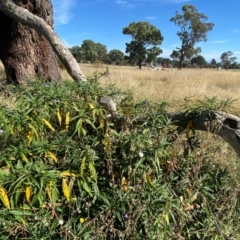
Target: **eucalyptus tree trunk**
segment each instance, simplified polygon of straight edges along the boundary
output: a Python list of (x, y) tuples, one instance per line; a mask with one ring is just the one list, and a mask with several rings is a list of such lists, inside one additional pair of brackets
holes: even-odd
[[(3, 11), (0, 10), (0, 58), (4, 65), (8, 83), (14, 83), (16, 84), (25, 82), (38, 76), (50, 81), (56, 81), (61, 79), (60, 73), (55, 53), (53, 51), (51, 46), (47, 40), (43, 35), (31, 28), (22, 24), (6, 15)], [(40, 0), (15, 0), (14, 2), (19, 6), (27, 10), (37, 16), (45, 20), (48, 25), (53, 26), (53, 8), (50, 0), (38, 1)]]

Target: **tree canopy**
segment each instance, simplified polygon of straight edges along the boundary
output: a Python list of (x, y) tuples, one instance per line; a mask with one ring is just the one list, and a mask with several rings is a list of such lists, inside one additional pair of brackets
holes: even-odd
[(147, 22), (131, 22), (128, 27), (123, 28), (123, 34), (132, 36), (132, 40), (130, 43), (126, 43), (126, 51), (129, 55), (129, 60), (133, 63), (137, 63), (140, 69), (145, 60), (151, 61), (156, 59), (156, 57), (163, 51), (157, 46), (162, 43), (163, 39), (163, 37), (159, 29)]
[(73, 46), (70, 50), (72, 54), (78, 62), (92, 62), (90, 63), (99, 62), (107, 62), (108, 58), (108, 56), (107, 47), (103, 44), (94, 42), (93, 40), (88, 39), (83, 41), (81, 46)]
[(82, 50), (80, 46), (74, 46), (70, 48), (69, 49), (73, 56), (76, 60), (78, 63), (82, 61), (83, 55), (82, 57), (83, 53), (82, 55)]
[(208, 18), (202, 13), (198, 13), (196, 7), (192, 5), (184, 5), (182, 8), (182, 14), (177, 11), (175, 16), (170, 19), (171, 22), (180, 27), (180, 29), (177, 33), (181, 41), (181, 47), (178, 47), (177, 50), (174, 50), (171, 56), (171, 58), (179, 60), (179, 68), (182, 69), (184, 60), (189, 60), (195, 55), (201, 52), (201, 48), (194, 48), (195, 44), (201, 41), (207, 41), (207, 33), (213, 29), (214, 24), (210, 22), (206, 22)]
[(107, 54), (107, 50), (106, 46), (100, 43), (95, 43), (94, 41), (90, 40), (84, 40), (81, 46), (82, 54), (82, 61), (87, 62), (94, 62), (101, 61), (105, 58)]
[(238, 58), (233, 56), (233, 52), (229, 51), (227, 51), (223, 53), (222, 54), (220, 58), (222, 62), (223, 67), (227, 70), (228, 70), (230, 64), (233, 64), (236, 60)]
[(122, 63), (120, 62), (123, 62), (124, 58), (124, 53), (121, 51), (117, 49), (112, 49), (114, 50), (109, 51), (108, 56), (108, 60), (110, 64), (114, 64), (118, 65)]
[(205, 59), (202, 55), (199, 55), (191, 59), (191, 64), (195, 65), (196, 67), (200, 67), (200, 68), (208, 66), (207, 65), (207, 63)]

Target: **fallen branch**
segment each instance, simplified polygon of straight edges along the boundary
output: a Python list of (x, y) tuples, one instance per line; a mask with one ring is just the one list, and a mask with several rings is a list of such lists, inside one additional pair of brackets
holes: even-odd
[[(198, 112), (189, 114), (188, 112), (174, 112), (166, 113), (166, 117), (171, 120), (172, 124), (181, 128), (186, 129), (190, 121), (194, 130), (206, 131), (217, 135), (223, 138), (235, 151), (240, 158), (240, 118), (234, 115), (223, 112), (211, 111), (203, 111), (200, 113)], [(131, 121), (131, 124), (143, 124), (151, 120), (146, 117), (142, 116), (143, 117), (137, 117)], [(130, 119), (123, 116), (121, 123), (122, 127), (129, 124)], [(106, 106), (108, 110), (112, 112), (112, 104), (107, 104)], [(108, 101), (106, 102), (113, 102), (110, 97), (105, 97)], [(116, 110), (116, 105), (114, 105), (114, 110)]]
[(240, 118), (234, 115), (222, 112), (208, 111), (203, 111), (201, 114), (199, 113), (195, 115), (189, 115), (184, 112), (177, 112), (167, 113), (167, 117), (171, 120), (174, 125), (181, 127), (185, 129), (190, 121), (192, 121), (192, 125), (195, 130), (210, 132), (217, 135), (221, 137), (234, 149), (236, 153), (240, 156)]
[[(173, 125), (177, 126), (185, 130), (190, 121), (191, 121), (193, 129), (203, 131), (209, 132), (217, 135), (223, 138), (235, 151), (240, 158), (240, 118), (234, 115), (222, 112), (210, 111), (203, 111), (202, 113), (198, 113), (189, 115), (187, 112), (171, 112), (166, 114), (166, 117), (170, 119)], [(139, 118), (135, 118), (137, 119), (133, 121), (137, 124), (147, 122), (147, 119), (143, 117)]]
[(153, 61), (152, 60), (150, 65), (152, 69), (151, 71), (156, 71), (163, 70), (162, 66), (157, 67), (153, 65)]

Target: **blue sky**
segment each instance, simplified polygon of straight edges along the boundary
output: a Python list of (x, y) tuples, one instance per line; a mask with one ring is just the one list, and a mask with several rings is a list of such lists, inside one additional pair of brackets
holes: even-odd
[(240, 0), (230, 0), (228, 1), (220, 0), (144, 0), (52, 0), (54, 8), (54, 26), (55, 30), (59, 36), (68, 47), (77, 46), (81, 46), (83, 40), (89, 39), (106, 45), (108, 50), (117, 49), (125, 52), (125, 43), (131, 41), (131, 37), (123, 34), (121, 30), (132, 22), (147, 21), (159, 29), (164, 38), (161, 47), (163, 51), (160, 57), (169, 57), (173, 50), (180, 45), (180, 41), (176, 34), (179, 29), (169, 20), (174, 16), (176, 11), (181, 12), (182, 5), (191, 4), (195, 6), (199, 13), (203, 13), (208, 17), (208, 21), (214, 23), (215, 25), (212, 31), (208, 33), (208, 41), (199, 43), (197, 46), (202, 47), (202, 54), (208, 62), (214, 57), (218, 62), (222, 53), (226, 51), (232, 51), (237, 58), (237, 61), (240, 62)]

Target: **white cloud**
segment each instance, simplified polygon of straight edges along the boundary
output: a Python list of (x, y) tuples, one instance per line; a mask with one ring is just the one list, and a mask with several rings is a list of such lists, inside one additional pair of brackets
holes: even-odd
[(146, 19), (151, 20), (153, 20), (157, 18), (156, 16), (147, 16)]
[(212, 43), (216, 44), (220, 44), (228, 42), (229, 41), (223, 40), (219, 40), (215, 41), (212, 41)]
[(120, 0), (115, 0), (115, 3), (120, 5), (125, 8), (135, 8), (135, 4), (130, 3), (130, 1)]
[(73, 15), (70, 10), (75, 6), (76, 2), (75, 0), (52, 0), (52, 3), (54, 7), (54, 20), (56, 25), (64, 25), (68, 23), (69, 23), (73, 16)]

